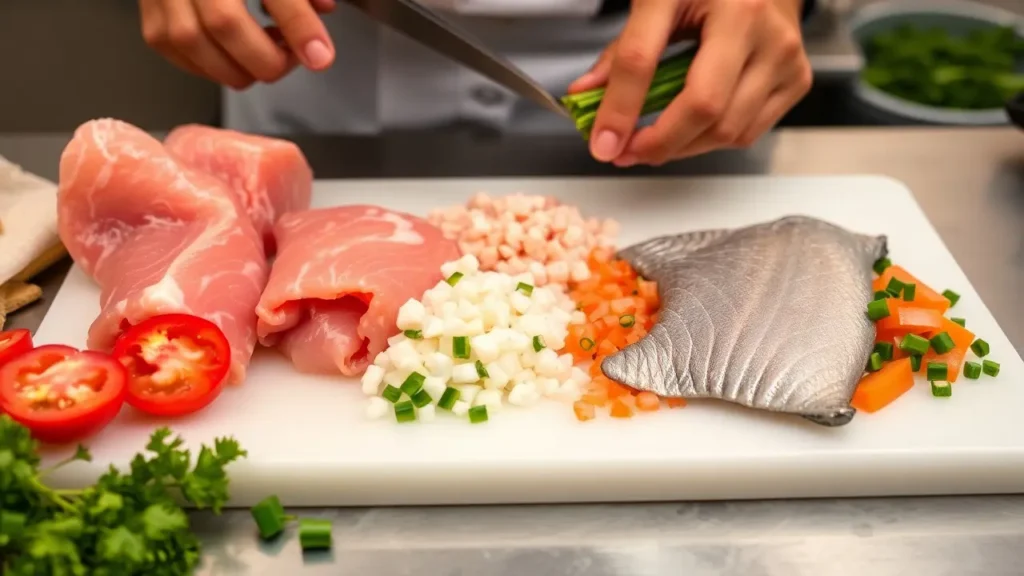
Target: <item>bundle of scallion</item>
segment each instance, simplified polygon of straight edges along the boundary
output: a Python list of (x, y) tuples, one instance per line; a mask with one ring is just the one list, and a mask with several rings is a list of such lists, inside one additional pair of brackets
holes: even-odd
[[(659, 63), (647, 93), (641, 113), (642, 116), (661, 111), (680, 93), (683, 88), (688, 71), (697, 49), (692, 48), (668, 58)], [(560, 100), (573, 117), (578, 131), (582, 134), (585, 140), (589, 140), (598, 108), (605, 94), (605, 87), (599, 87), (587, 91), (563, 96)]]

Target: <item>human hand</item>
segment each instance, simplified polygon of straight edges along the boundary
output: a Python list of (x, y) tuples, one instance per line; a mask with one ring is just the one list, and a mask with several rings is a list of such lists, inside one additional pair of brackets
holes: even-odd
[(330, 66), (334, 58), (333, 45), (319, 15), (334, 10), (336, 0), (264, 0), (264, 7), (278, 27), (263, 29), (248, 11), (244, 0), (139, 0), (143, 36), (146, 42), (179, 68), (236, 89), (246, 88), (256, 81), (273, 82), (283, 77), (299, 63), (312, 70), (322, 70)]
[[(571, 94), (603, 86), (607, 88), (596, 116), (590, 142), (591, 154), (598, 160), (624, 167), (639, 163), (655, 165), (721, 148), (750, 146), (810, 90), (813, 75), (801, 40), (800, 17), (803, 0), (634, 0), (627, 23), (618, 38), (606, 49), (591, 70), (568, 87)], [(700, 46), (687, 75), (684, 88), (651, 126), (635, 129), (640, 112), (658, 62), (672, 37), (695, 27), (700, 29)]]

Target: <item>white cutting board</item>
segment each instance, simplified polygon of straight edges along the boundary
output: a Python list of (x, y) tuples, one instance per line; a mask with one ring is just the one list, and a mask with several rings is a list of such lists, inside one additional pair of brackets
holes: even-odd
[[(447, 418), (428, 423), (398, 425), (390, 419), (371, 421), (364, 418), (364, 399), (354, 379), (303, 376), (272, 350), (258, 350), (245, 384), (227, 391), (205, 411), (171, 424), (193, 447), (224, 434), (234, 435), (249, 452), (248, 459), (231, 467), (233, 505), (246, 506), (273, 492), (287, 505), (383, 505), (759, 498), (1024, 492), (1024, 364), (908, 191), (901, 183), (887, 178), (857, 176), (798, 178), (628, 179), (362, 180), (316, 182), (315, 206), (368, 202), (423, 215), (431, 208), (466, 201), (474, 192), (550, 194), (583, 207), (588, 214), (619, 219), (622, 246), (657, 235), (707, 228), (744, 226), (794, 213), (825, 219), (859, 232), (888, 235), (892, 258), (938, 290), (951, 288), (963, 295), (955, 314), (967, 318), (969, 328), (991, 343), (991, 358), (1003, 364), (1000, 377), (957, 381), (952, 399), (934, 399), (923, 381), (890, 407), (876, 414), (858, 414), (848, 426), (830, 429), (793, 417), (775, 416), (713, 402), (692, 402), (689, 407), (619, 420), (604, 416), (584, 424), (576, 421), (569, 406), (555, 402), (530, 409), (506, 409), (481, 426)], [(37, 334), (38, 342), (83, 345), (89, 325), (98, 312), (98, 291), (77, 267), (72, 269)], [(54, 479), (63, 484), (91, 482), (111, 462), (124, 466), (158, 425), (126, 407), (112, 425), (89, 442), (95, 458), (92, 464), (77, 463)]]

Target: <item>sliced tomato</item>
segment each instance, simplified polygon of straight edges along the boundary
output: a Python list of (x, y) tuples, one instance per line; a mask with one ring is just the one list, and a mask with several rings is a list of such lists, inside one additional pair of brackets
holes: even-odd
[(125, 400), (127, 375), (125, 369), (110, 356), (99, 352), (81, 351), (71, 347), (58, 345), (45, 345), (33, 349), (14, 358), (0, 368), (0, 408), (15, 420), (27, 427), (35, 438), (43, 442), (62, 443), (78, 440), (101, 430), (118, 414)]
[(10, 360), (32, 349), (33, 345), (31, 335), (29, 331), (25, 329), (18, 329), (14, 330), (0, 332), (0, 366), (2, 366)]
[(220, 393), (230, 368), (230, 347), (222, 331), (210, 321), (186, 314), (167, 314), (153, 317), (128, 329), (117, 341), (113, 355), (127, 369), (129, 381), (127, 403), (144, 412), (164, 416), (180, 416), (200, 410), (212, 402)]

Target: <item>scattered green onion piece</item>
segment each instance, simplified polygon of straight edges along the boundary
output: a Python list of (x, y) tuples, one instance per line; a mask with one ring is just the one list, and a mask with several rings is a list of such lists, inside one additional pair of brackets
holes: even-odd
[(405, 336), (410, 339), (422, 339), (423, 335), (421, 330), (405, 330), (404, 333)]
[(446, 283), (454, 287), (464, 275), (460, 272), (455, 272), (446, 279)]
[(425, 376), (417, 372), (411, 372), (400, 387), (402, 392), (403, 392), (411, 398), (413, 396), (421, 390), (425, 380)]
[(469, 409), (468, 414), (470, 422), (475, 424), (485, 422), (488, 420), (488, 414), (486, 405), (478, 405), (480, 406), (475, 406)]
[(411, 397), (411, 401), (417, 408), (421, 408), (431, 403), (433, 399), (431, 397), (427, 391), (422, 389)]
[(594, 340), (586, 337), (580, 339), (580, 346), (582, 350), (586, 351), (590, 351), (595, 345)]
[(907, 334), (901, 341), (899, 346), (901, 350), (911, 353), (921, 355), (925, 354), (929, 348), (929, 341), (923, 337), (913, 334)]
[(894, 277), (892, 277), (888, 283), (885, 290), (894, 297), (899, 297), (905, 285), (902, 281)]
[(521, 282), (517, 284), (516, 290), (521, 292), (528, 296), (531, 296), (535, 286), (525, 283)]
[(537, 352), (545, 348), (545, 344), (543, 338), (539, 335), (534, 336), (532, 341), (533, 349)]
[(397, 403), (401, 397), (402, 393), (402, 390), (390, 384), (386, 386), (381, 394), (382, 397), (392, 403)]
[(883, 362), (881, 355), (877, 352), (872, 352), (869, 358), (868, 370), (873, 372), (881, 369)]
[(916, 373), (920, 370), (922, 362), (922, 356), (918, 354), (912, 354), (910, 357), (912, 371)]
[(980, 358), (987, 356), (990, 352), (990, 347), (988, 343), (984, 340), (979, 338), (974, 341), (971, 346), (972, 351)]
[(884, 257), (874, 262), (873, 267), (874, 272), (879, 275), (883, 274), (886, 269), (892, 265), (891, 259)]
[(619, 321), (620, 326), (627, 328), (634, 326), (635, 322), (635, 316), (632, 314), (627, 314), (620, 316)]
[(489, 374), (481, 360), (477, 360), (475, 363), (475, 368), (478, 375), (481, 379), (489, 377)]
[(915, 298), (916, 294), (916, 284), (912, 283), (904, 284), (903, 291), (903, 300), (909, 302), (913, 302)]
[(397, 422), (402, 423), (411, 422), (416, 420), (416, 415), (415, 408), (412, 401), (404, 401), (395, 404), (394, 411)]
[(959, 294), (951, 290), (947, 290), (943, 291), (942, 295), (950, 302), (950, 308), (956, 305), (960, 298)]
[(939, 354), (945, 354), (954, 348), (955, 344), (948, 332), (944, 331), (932, 337), (930, 340), (931, 347)]
[(948, 381), (948, 365), (944, 362), (928, 362), (926, 368), (926, 379), (933, 382), (938, 381)]
[(299, 520), (299, 539), (302, 550), (329, 549), (332, 544), (332, 528), (329, 520), (310, 518), (303, 518)]
[(877, 342), (874, 348), (874, 352), (878, 353), (883, 361), (887, 361), (892, 360), (893, 356), (894, 347), (892, 343), (888, 342)]
[(438, 402), (438, 407), (450, 411), (453, 407), (460, 397), (460, 392), (458, 389), (451, 387), (446, 387), (446, 388)]
[(464, 336), (457, 336), (453, 338), (453, 357), (460, 359), (469, 359), (470, 355), (470, 345), (468, 337)]
[(286, 515), (284, 509), (277, 495), (272, 495), (263, 499), (251, 508), (251, 514), (258, 528), (260, 537), (265, 540), (272, 538), (280, 534), (285, 529), (286, 521)]
[(982, 365), (978, 363), (969, 361), (964, 364), (964, 374), (965, 378), (975, 380), (981, 376), (982, 372)]
[(964, 318), (952, 317), (951, 316), (950, 320), (955, 323), (963, 327), (966, 327), (966, 321)]
[(989, 360), (983, 360), (982, 365), (983, 371), (986, 375), (994, 377), (998, 376), (1000, 369), (1000, 364), (996, 362)]
[(933, 381), (931, 384), (931, 392), (934, 397), (952, 397), (952, 386), (947, 382), (940, 382)]
[(890, 316), (890, 312), (887, 300), (885, 299), (879, 299), (873, 301), (868, 304), (867, 311), (868, 317), (873, 321), (877, 321)]
[(873, 300), (883, 300), (892, 296), (889, 293), (883, 290), (874, 292)]

